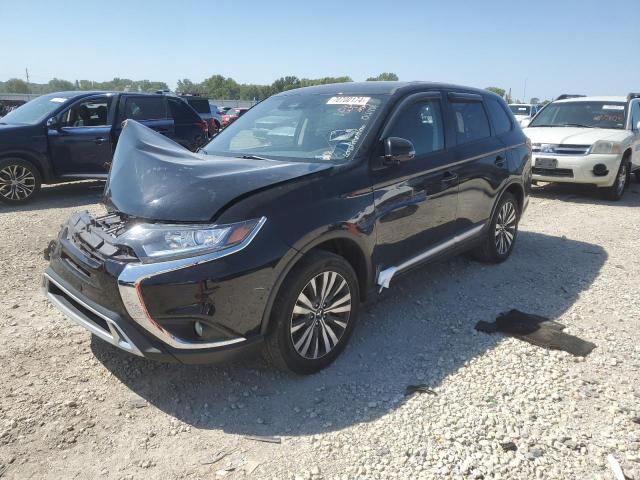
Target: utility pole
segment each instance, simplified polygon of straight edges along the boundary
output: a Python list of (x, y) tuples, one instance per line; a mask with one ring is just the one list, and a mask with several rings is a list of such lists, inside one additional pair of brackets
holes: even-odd
[(525, 78), (524, 84), (523, 101), (525, 103), (527, 103), (526, 98), (526, 90), (527, 82), (527, 78)]
[(29, 75), (28, 68), (25, 68), (26, 76), (26, 82), (29, 83)]

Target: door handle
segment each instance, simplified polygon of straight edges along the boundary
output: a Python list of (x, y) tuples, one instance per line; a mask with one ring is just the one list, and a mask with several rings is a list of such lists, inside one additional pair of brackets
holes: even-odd
[(441, 184), (445, 186), (447, 186), (458, 181), (458, 175), (453, 173), (449, 171), (446, 171), (441, 180)]
[(95, 138), (95, 143), (99, 145), (103, 144), (104, 143), (106, 139), (103, 137), (99, 137)]
[(495, 160), (494, 164), (501, 167), (504, 166), (505, 161), (505, 157), (501, 155), (498, 155)]

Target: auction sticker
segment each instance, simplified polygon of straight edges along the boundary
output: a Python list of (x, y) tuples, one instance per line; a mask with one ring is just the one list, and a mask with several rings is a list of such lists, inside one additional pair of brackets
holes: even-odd
[(605, 110), (623, 110), (626, 108), (622, 105), (603, 105), (602, 109)]
[(329, 105), (344, 105), (365, 106), (369, 101), (372, 97), (350, 96), (334, 96), (329, 99), (326, 103)]
[(69, 99), (65, 98), (56, 97), (49, 100), (52, 102), (57, 103), (63, 103), (67, 101)]

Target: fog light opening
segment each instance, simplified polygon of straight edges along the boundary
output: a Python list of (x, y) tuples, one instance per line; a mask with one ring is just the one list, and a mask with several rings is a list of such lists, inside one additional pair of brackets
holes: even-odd
[(201, 322), (200, 321), (196, 321), (194, 324), (194, 330), (197, 336), (202, 337), (203, 333), (203, 326)]
[(609, 173), (607, 168), (606, 165), (602, 164), (596, 164), (593, 169), (593, 171), (594, 175), (599, 176), (604, 176), (608, 174)]

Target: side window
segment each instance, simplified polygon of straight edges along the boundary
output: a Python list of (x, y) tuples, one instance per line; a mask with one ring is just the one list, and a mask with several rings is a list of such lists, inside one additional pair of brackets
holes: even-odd
[(635, 102), (633, 105), (632, 109), (631, 124), (631, 129), (634, 130), (638, 130), (638, 124), (640, 121), (640, 102)]
[(492, 98), (489, 98), (486, 104), (495, 129), (497, 135), (504, 133), (512, 129), (512, 124), (509, 116), (500, 102)]
[(141, 120), (147, 120), (166, 119), (167, 115), (164, 97), (159, 96), (157, 97), (130, 97), (125, 99), (125, 108), (124, 110), (126, 119)]
[(186, 102), (179, 99), (169, 98), (168, 99), (171, 116), (176, 123), (184, 123), (188, 122), (193, 123), (201, 120), (199, 116)]
[(481, 102), (456, 102), (451, 104), (455, 120), (455, 127), (457, 144), (461, 144), (485, 138), (490, 137), (490, 131), (489, 122)]
[(426, 154), (444, 148), (444, 131), (440, 101), (436, 100), (426, 100), (414, 103), (402, 111), (391, 130), (390, 136), (400, 137), (411, 141), (415, 147), (416, 155)]
[(76, 104), (62, 114), (60, 122), (63, 127), (87, 127), (108, 126), (110, 123), (108, 117), (109, 109), (112, 98), (105, 96), (93, 97)]

